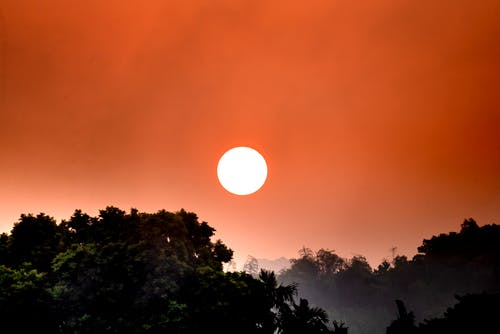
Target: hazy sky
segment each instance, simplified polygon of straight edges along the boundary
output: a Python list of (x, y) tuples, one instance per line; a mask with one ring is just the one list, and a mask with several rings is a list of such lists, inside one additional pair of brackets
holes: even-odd
[[(333, 249), (345, 257), (363, 253), (374, 265), (389, 256), (392, 245), (411, 257), (425, 236), (458, 229), (464, 218), (474, 217), (480, 225), (500, 222), (500, 1), (398, 1), (301, 1), (225, 0), (203, 1), (130, 1), (118, 0), (54, 1), (2, 0), (0, 4), (0, 231), (9, 231), (21, 213), (42, 211), (59, 218), (68, 218), (77, 207), (93, 215), (108, 204), (150, 212), (161, 209), (194, 211), (218, 231), (216, 235), (237, 252), (236, 258), (294, 256), (302, 246)], [(269, 164), (269, 180), (259, 192), (242, 198), (228, 193), (218, 183), (216, 172), (217, 159), (229, 148), (242, 145), (254, 147), (264, 155)]]

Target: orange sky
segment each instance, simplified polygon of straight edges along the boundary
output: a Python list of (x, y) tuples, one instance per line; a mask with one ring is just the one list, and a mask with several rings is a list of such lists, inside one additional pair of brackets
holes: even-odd
[[(131, 1), (117, 0), (55, 1), (1, 0), (0, 15), (0, 230), (8, 232), (21, 213), (42, 211), (59, 218), (68, 218), (76, 207), (93, 214), (108, 204), (150, 212), (163, 208), (174, 212), (182, 207), (195, 213), (217, 229), (217, 236), (237, 251), (236, 259), (245, 259), (248, 254), (259, 257), (295, 256), (301, 246), (332, 248), (345, 257), (363, 253), (374, 265), (390, 255), (390, 247), (397, 246), (400, 253), (413, 255), (424, 237), (457, 229), (464, 218), (473, 217), (481, 224), (500, 223), (500, 1), (395, 1), (265, 1), (261, 0), (167, 1)], [(230, 147), (245, 145), (257, 148), (269, 162), (269, 181), (255, 194), (241, 198), (223, 191), (216, 178), (217, 159)]]

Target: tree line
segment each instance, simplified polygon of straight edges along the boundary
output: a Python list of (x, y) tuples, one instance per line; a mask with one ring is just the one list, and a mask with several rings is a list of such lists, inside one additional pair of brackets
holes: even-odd
[(106, 207), (95, 218), (77, 209), (70, 218), (59, 223), (46, 214), (23, 214), (10, 232), (0, 234), (0, 332), (5, 333), (161, 333), (312, 333), (347, 333), (347, 325), (351, 334), (366, 333), (466, 333), (500, 331), (496, 319), (500, 311), (500, 225), (479, 226), (471, 219), (464, 221), (459, 232), (443, 234), (424, 240), (417, 255), (411, 259), (399, 255), (373, 269), (362, 255), (346, 259), (327, 249), (313, 250), (303, 248), (288, 270), (278, 273), (257, 270), (254, 262), (247, 267), (252, 273), (223, 271), (223, 265), (231, 261), (233, 253), (221, 240), (213, 240), (215, 230), (208, 223), (199, 221), (195, 213), (185, 211), (146, 213), (133, 209), (128, 213), (115, 207)]
[[(403, 255), (397, 255), (390, 261), (384, 260), (376, 268), (372, 268), (364, 256), (355, 256), (350, 259), (342, 258), (332, 250), (322, 249), (315, 252), (307, 248), (300, 249), (298, 258), (291, 260), (291, 267), (279, 274), (279, 280), (285, 284), (292, 282), (298, 284), (301, 296), (322, 307), (331, 315), (348, 323), (352, 334), (395, 333), (468, 333), (482, 332), (477, 329), (487, 325), (500, 333), (500, 327), (492, 313), (500, 314), (500, 226), (494, 224), (480, 227), (473, 219), (466, 219), (458, 232), (443, 233), (424, 240), (412, 260)], [(461, 328), (461, 331), (451, 330), (445, 331), (441, 328)], [(402, 328), (406, 329), (398, 332)]]
[(223, 272), (223, 264), (231, 260), (233, 252), (221, 240), (211, 241), (215, 230), (205, 222), (200, 222), (196, 214), (182, 210), (173, 214), (164, 210), (151, 214), (132, 210), (128, 213), (115, 207), (107, 207), (94, 218), (77, 209), (70, 218), (58, 224), (53, 218), (42, 213), (37, 215), (22, 215), (9, 234), (0, 235), (0, 332), (5, 333), (192, 333), (331, 333), (327, 315), (322, 309), (311, 306), (305, 298), (296, 298), (297, 290), (294, 284), (279, 284), (274, 272), (262, 271), (257, 278), (243, 272)]

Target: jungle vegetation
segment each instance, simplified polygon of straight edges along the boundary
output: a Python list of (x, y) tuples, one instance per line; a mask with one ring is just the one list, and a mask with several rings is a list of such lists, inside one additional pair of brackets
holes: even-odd
[(486, 328), (499, 328), (495, 317), (500, 313), (500, 227), (496, 225), (479, 226), (472, 218), (464, 221), (459, 232), (443, 234), (424, 240), (412, 260), (400, 254), (372, 269), (363, 256), (344, 259), (331, 250), (321, 249), (315, 252), (304, 247), (292, 262), (290, 268), (278, 274), (266, 270), (258, 271), (257, 263), (249, 263), (245, 271), (224, 271), (222, 266), (232, 260), (233, 251), (220, 240), (214, 240), (214, 228), (198, 219), (195, 213), (185, 211), (146, 213), (133, 209), (127, 212), (115, 207), (106, 207), (95, 218), (77, 209), (69, 219), (59, 222), (45, 214), (22, 214), (10, 232), (0, 234), (0, 322), (3, 333), (268, 333), (294, 334), (299, 333), (347, 333), (349, 326), (349, 333), (453, 333), (487, 332)]

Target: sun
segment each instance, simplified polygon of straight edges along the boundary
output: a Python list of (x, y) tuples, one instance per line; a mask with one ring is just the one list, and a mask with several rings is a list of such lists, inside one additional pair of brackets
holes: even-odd
[(229, 150), (223, 154), (218, 163), (217, 170), (217, 174), (220, 184), (228, 191), (237, 195), (248, 195), (255, 192), (261, 188), (265, 182), (267, 177), (267, 165), (265, 160), (259, 152), (249, 147), (236, 147)]

